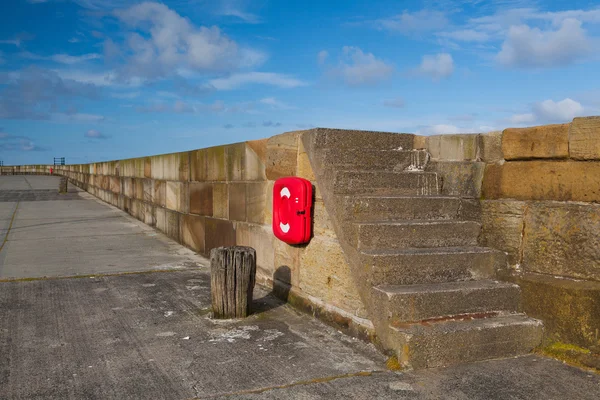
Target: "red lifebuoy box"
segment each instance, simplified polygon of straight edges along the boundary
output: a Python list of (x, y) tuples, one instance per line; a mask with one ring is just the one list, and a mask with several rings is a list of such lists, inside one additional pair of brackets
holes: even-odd
[(312, 186), (311, 182), (305, 179), (296, 177), (286, 177), (275, 180), (273, 191), (273, 211), (272, 226), (275, 236), (279, 239), (289, 244), (299, 244), (306, 243), (310, 240), (311, 231)]

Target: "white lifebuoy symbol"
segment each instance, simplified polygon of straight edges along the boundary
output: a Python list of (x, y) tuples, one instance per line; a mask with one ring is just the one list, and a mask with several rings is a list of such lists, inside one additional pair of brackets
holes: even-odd
[[(280, 192), (280, 195), (283, 199), (283, 197), (287, 197), (289, 199), (291, 196), (291, 194), (288, 188), (287, 187), (283, 187)], [(280, 222), (280, 229), (281, 229), (283, 233), (288, 233), (290, 229), (290, 227), (289, 223), (284, 224)]]

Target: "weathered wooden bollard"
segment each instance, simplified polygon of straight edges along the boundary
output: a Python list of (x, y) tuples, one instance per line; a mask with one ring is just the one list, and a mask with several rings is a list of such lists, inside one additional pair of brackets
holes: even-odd
[(68, 189), (68, 178), (66, 177), (62, 177), (60, 178), (59, 189), (59, 193), (67, 193)]
[(213, 317), (218, 319), (241, 318), (250, 315), (253, 296), (253, 290), (255, 285), (256, 265), (256, 250), (250, 247), (235, 246), (231, 247), (221, 247), (212, 249), (210, 254), (211, 262), (211, 290)]

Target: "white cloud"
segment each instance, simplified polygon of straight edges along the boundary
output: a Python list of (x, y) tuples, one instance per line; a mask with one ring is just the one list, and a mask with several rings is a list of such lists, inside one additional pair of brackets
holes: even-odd
[(522, 114), (516, 114), (512, 116), (509, 118), (509, 122), (513, 123), (518, 125), (531, 123), (535, 122), (536, 118), (536, 116), (532, 113), (526, 113)]
[(533, 111), (538, 118), (543, 121), (556, 122), (568, 121), (573, 119), (575, 117), (583, 115), (584, 111), (584, 107), (580, 103), (569, 98), (566, 98), (561, 101), (555, 102), (552, 100), (546, 100), (533, 105)]
[(242, 48), (234, 41), (223, 34), (218, 27), (194, 26), (189, 19), (183, 17), (163, 4), (147, 2), (135, 5), (127, 9), (114, 11), (118, 19), (132, 29), (123, 45), (126, 64), (118, 71), (127, 78), (136, 76), (151, 79), (172, 75), (180, 67), (204, 73), (211, 72), (233, 71), (239, 68), (254, 66), (263, 62), (267, 58), (263, 53), (247, 48)]
[(327, 59), (329, 55), (329, 53), (325, 50), (321, 50), (317, 55), (317, 60), (319, 65), (323, 65)]
[(434, 55), (427, 55), (423, 56), (421, 65), (418, 67), (417, 71), (421, 74), (430, 76), (435, 80), (449, 77), (454, 71), (454, 62), (452, 56), (447, 53), (441, 53)]
[(219, 9), (218, 14), (226, 16), (231, 16), (236, 17), (242, 20), (247, 23), (251, 23), (253, 24), (260, 23), (261, 21), (260, 17), (250, 12), (246, 11), (247, 2), (243, 0), (221, 0), (221, 4)]
[(403, 34), (418, 33), (423, 33), (442, 29), (448, 24), (448, 20), (443, 12), (424, 9), (413, 13), (405, 11), (401, 14), (389, 18), (377, 20), (375, 23), (378, 28), (399, 32)]
[(53, 61), (64, 64), (74, 64), (86, 61), (100, 59), (102, 55), (94, 53), (86, 54), (79, 56), (73, 56), (66, 54), (56, 54), (50, 57)]
[(388, 107), (397, 108), (403, 108), (405, 105), (405, 101), (401, 98), (396, 98), (392, 99), (388, 99), (383, 101), (384, 106)]
[(416, 131), (417, 134), (424, 135), (432, 135), (447, 134), (468, 133), (472, 133), (473, 131), (468, 129), (460, 128), (454, 125), (446, 124), (438, 124), (436, 125), (426, 126), (421, 128)]
[(97, 130), (93, 129), (89, 130), (84, 134), (84, 137), (92, 139), (106, 139), (110, 137), (106, 135), (105, 135)]
[(488, 33), (471, 29), (462, 29), (464, 30), (459, 30), (447, 32), (443, 32), (437, 35), (443, 37), (459, 41), (470, 42), (485, 42), (489, 40), (490, 36)]
[(567, 122), (578, 116), (584, 115), (585, 109), (582, 104), (569, 98), (556, 102), (550, 99), (535, 103), (531, 107), (531, 112), (527, 113), (513, 115), (508, 118), (508, 122), (518, 125)]
[(260, 100), (260, 103), (271, 106), (272, 108), (282, 110), (287, 110), (296, 109), (296, 107), (291, 106), (287, 104), (272, 97), (268, 97), (270, 98), (264, 98)]
[(506, 66), (526, 67), (548, 67), (566, 65), (577, 61), (588, 55), (593, 48), (589, 39), (583, 29), (580, 21), (571, 18), (563, 20), (558, 30), (543, 31), (538, 28), (531, 28), (527, 25), (511, 26), (508, 35), (502, 46), (502, 50), (497, 54), (496, 59), (499, 63)]
[(261, 84), (270, 85), (282, 88), (292, 88), (306, 85), (306, 83), (287, 75), (267, 72), (248, 72), (246, 73), (237, 73), (225, 78), (218, 78), (210, 80), (208, 83), (218, 90), (230, 90), (251, 84)]
[(394, 70), (393, 66), (380, 59), (376, 58), (372, 53), (365, 53), (359, 47), (345, 46), (343, 49), (343, 57), (338, 67), (334, 68), (330, 71), (333, 75), (341, 78), (348, 86), (356, 86), (374, 84), (390, 78)]

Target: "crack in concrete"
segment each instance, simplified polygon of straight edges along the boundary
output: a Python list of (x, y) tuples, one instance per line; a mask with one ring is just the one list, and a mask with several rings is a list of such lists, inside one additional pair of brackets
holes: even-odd
[(303, 386), (330, 382), (335, 380), (356, 377), (363, 377), (374, 376), (372, 375), (387, 372), (382, 370), (377, 370), (373, 371), (363, 371), (319, 378), (289, 383), (289, 384), (278, 385), (267, 387), (253, 389), (249, 389), (232, 392), (221, 393), (200, 397), (195, 397), (187, 400), (197, 400), (244, 395), (249, 394), (258, 394), (273, 390), (285, 389), (297, 386)]

